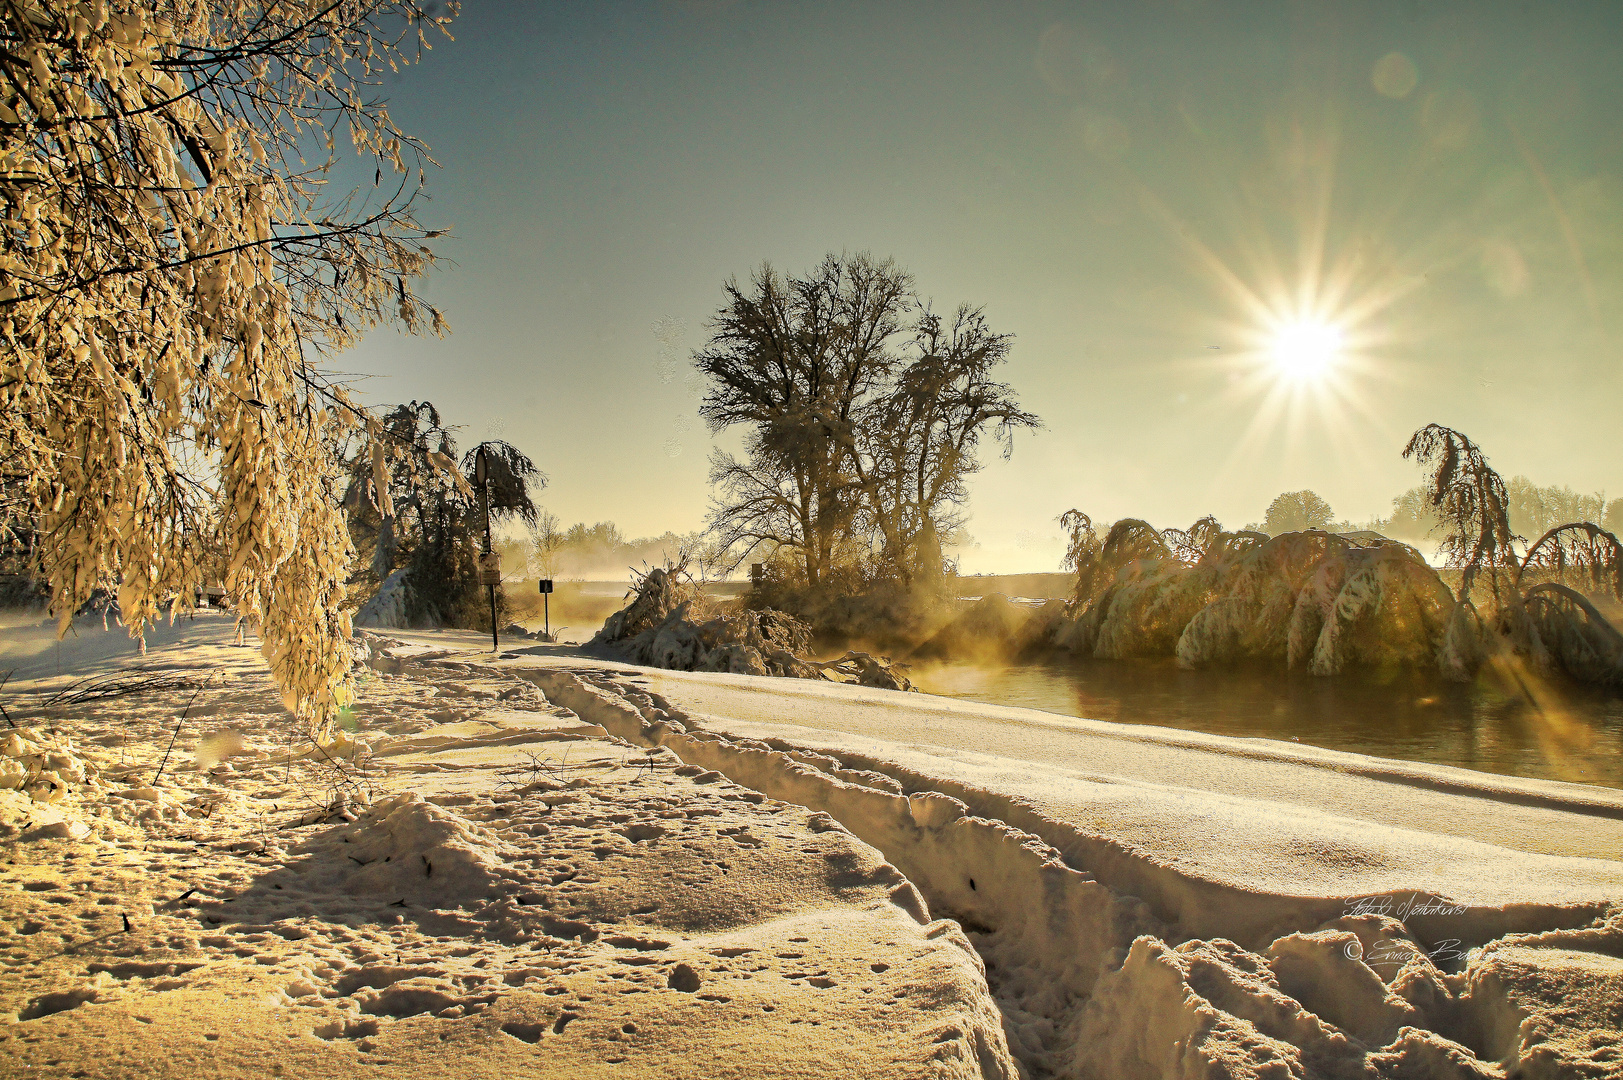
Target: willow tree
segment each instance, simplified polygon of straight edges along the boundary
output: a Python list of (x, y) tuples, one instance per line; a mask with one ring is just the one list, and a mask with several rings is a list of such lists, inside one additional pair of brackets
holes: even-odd
[(271, 669), (291, 710), (317, 721), (348, 697), (348, 619), (340, 610), (350, 549), (343, 513), (333, 494), (345, 432), (366, 420), (319, 364), (379, 322), (442, 333), (441, 316), (411, 291), (434, 258), (413, 215), (431, 160), (424, 145), (397, 129), (372, 87), (419, 55), (457, 9), (438, 16), (417, 0), (0, 0), (0, 433), (7, 521), (25, 521), (62, 630), (95, 587), (116, 587), (121, 615), (133, 635), (192, 596), (207, 558), (219, 558), (226, 587), (244, 617), (257, 622)]
[(1503, 478), (1490, 466), (1480, 448), (1461, 432), (1433, 423), (1414, 432), (1402, 455), (1432, 469), (1425, 491), (1428, 508), (1442, 523), (1444, 534), (1439, 549), (1449, 566), (1461, 569), (1460, 601), (1467, 604), (1476, 579), (1483, 570), (1488, 570), (1490, 588), (1496, 600), (1500, 600), (1504, 573), (1516, 565), (1515, 544), (1526, 540), (1513, 532), (1508, 518), (1509, 498)]

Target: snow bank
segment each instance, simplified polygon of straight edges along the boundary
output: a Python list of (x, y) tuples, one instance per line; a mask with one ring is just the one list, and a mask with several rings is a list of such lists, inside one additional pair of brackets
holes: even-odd
[[(1623, 947), (1617, 943), (1618, 915), (1603, 917), (1588, 927), (1490, 939), (1514, 925), (1583, 921), (1584, 910), (1521, 905), (1509, 910), (1423, 902), (1408, 920), (1347, 909), (1347, 902), (1241, 892), (1140, 861), (1136, 880), (1144, 895), (1103, 884), (1034, 834), (970, 812), (963, 801), (941, 792), (862, 783), (862, 769), (842, 768), (834, 755), (786, 751), (757, 740), (722, 738), (609, 677), (588, 672), (527, 671), (549, 698), (626, 740), (673, 749), (683, 760), (785, 801), (810, 807), (884, 853), (909, 878), (896, 902), (916, 883), (922, 907), (960, 922), (987, 963), (989, 980), (1002, 1008), (1009, 1045), (1033, 1074), (1083, 1078), (1486, 1077), (1504, 1075), (1590, 1076), (1623, 1041)], [(1577, 1021), (1564, 1000), (1584, 1002)], [(1443, 927), (1470, 939), (1442, 938)]]
[(503, 881), (501, 844), (484, 829), (424, 799), (418, 792), (406, 792), (373, 804), (351, 827), (326, 833), (311, 842), (312, 866), (302, 875), (306, 886), (318, 886), (332, 892), (386, 896), (391, 900), (405, 898), (438, 907), (458, 907), (480, 902)]

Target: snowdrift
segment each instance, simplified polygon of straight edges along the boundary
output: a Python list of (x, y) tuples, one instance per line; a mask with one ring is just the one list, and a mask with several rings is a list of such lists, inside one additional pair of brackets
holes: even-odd
[[(449, 661), (455, 650), (414, 647), (367, 635), (352, 762), (335, 769), (327, 754), (289, 752), (277, 695), (256, 649), (228, 644), (169, 650), (162, 659), (230, 673), (197, 697), (178, 728), (176, 694), (138, 689), (86, 705), (43, 706), (55, 676), (9, 710), (20, 728), (0, 727), (0, 942), (0, 1075), (81, 1075), (120, 1080), (220, 1077), (346, 1078), (372, 1071), (409, 1080), (454, 1076), (820, 1077), (1014, 1080), (1018, 1076), (980, 956), (956, 922), (933, 918), (898, 868), (820, 813), (767, 798), (665, 751), (637, 752), (511, 675)], [(151, 782), (175, 737), (160, 784)]]
[[(1319, 899), (1249, 894), (1183, 877), (1173, 866), (1141, 874), (1136, 893), (1105, 883), (1040, 838), (999, 819), (976, 816), (962, 800), (888, 777), (878, 784), (834, 758), (757, 740), (723, 738), (632, 685), (603, 672), (525, 671), (554, 700), (622, 738), (672, 750), (683, 759), (776, 798), (810, 807), (881, 851), (908, 876), (896, 903), (915, 885), (925, 911), (959, 921), (984, 959), (1012, 1051), (1032, 1077), (1163, 1080), (1338, 1077), (1407, 1078), (1599, 1077), (1623, 1074), (1623, 905), (1495, 909), (1434, 897)], [(1548, 929), (1514, 933), (1541, 920)]]

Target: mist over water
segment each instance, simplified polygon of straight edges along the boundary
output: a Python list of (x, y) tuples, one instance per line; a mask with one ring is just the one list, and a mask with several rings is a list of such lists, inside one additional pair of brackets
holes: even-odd
[(1232, 737), (1269, 739), (1390, 758), (1459, 767), (1511, 776), (1565, 781), (1623, 788), (1623, 696), (1564, 683), (1535, 687), (1536, 703), (1483, 679), (1469, 686), (1411, 674), (1384, 679), (1358, 676), (1323, 677), (1258, 669), (1182, 671), (1169, 659), (998, 666), (953, 662), (917, 666), (907, 674), (922, 691), (944, 696), (1119, 723), (1163, 726)]

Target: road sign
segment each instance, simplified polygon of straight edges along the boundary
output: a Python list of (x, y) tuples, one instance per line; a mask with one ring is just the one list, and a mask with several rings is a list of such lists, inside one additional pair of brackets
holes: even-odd
[(479, 554), (478, 559), (480, 585), (500, 586), (502, 577), (499, 554), (494, 552)]
[(550, 633), (550, 595), (554, 590), (554, 583), (552, 579), (539, 579), (539, 592), (543, 596), (544, 606), (544, 633), (546, 640), (551, 641), (552, 637)]

